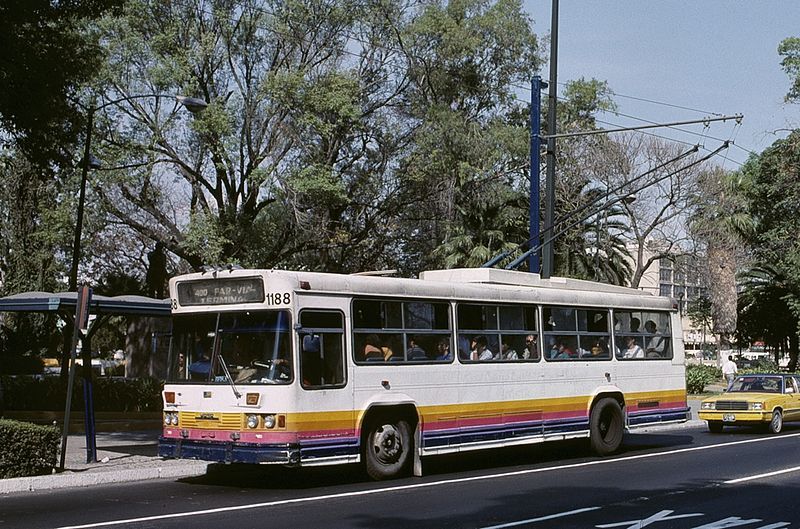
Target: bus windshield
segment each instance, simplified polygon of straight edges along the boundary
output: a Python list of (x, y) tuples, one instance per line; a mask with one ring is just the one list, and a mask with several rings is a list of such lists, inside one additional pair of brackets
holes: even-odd
[(294, 379), (291, 350), (290, 315), (288, 311), (248, 312), (214, 313), (175, 316), (171, 349), (172, 365), (170, 380), (179, 382), (184, 381), (227, 384), (289, 384)]

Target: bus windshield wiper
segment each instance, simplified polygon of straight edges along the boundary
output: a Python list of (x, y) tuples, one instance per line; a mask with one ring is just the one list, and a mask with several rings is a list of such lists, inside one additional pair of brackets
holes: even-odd
[(224, 372), (227, 378), (235, 396), (237, 399), (241, 398), (241, 394), (238, 390), (234, 382), (225, 360), (221, 352), (217, 354)]
[(214, 360), (220, 362), (224, 373), (227, 378), (235, 396), (237, 399), (241, 399), (241, 394), (236, 387), (226, 362), (221, 352), (221, 336), (223, 331), (220, 327), (221, 313), (217, 313), (214, 341), (212, 348), (212, 358), (211, 365), (213, 371)]

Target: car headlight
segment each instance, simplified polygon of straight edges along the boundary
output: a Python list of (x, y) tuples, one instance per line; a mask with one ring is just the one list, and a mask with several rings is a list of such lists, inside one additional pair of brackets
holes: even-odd
[(247, 427), (253, 429), (257, 427), (259, 423), (259, 419), (257, 415), (248, 415), (247, 418), (247, 422), (246, 420)]
[(754, 402), (750, 403), (750, 408), (753, 410), (763, 410), (764, 408), (764, 404), (761, 402)]
[(276, 421), (275, 415), (266, 415), (264, 418), (264, 424), (265, 428), (270, 429), (275, 427)]
[(715, 403), (713, 402), (702, 402), (701, 405), (701, 409), (715, 409)]

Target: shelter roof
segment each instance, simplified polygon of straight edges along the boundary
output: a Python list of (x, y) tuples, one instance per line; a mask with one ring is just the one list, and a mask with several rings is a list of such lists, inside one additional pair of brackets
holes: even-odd
[[(162, 316), (167, 317), (171, 315), (169, 299), (162, 300), (141, 296), (132, 295), (116, 296), (112, 297), (99, 295), (92, 295), (89, 310), (91, 314), (104, 315)], [(31, 291), (12, 295), (0, 298), (0, 312), (29, 312), (74, 313), (77, 301), (77, 292), (52, 293)]]

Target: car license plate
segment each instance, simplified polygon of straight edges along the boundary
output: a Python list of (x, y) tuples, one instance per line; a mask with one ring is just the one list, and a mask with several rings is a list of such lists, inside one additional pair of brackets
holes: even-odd
[(723, 414), (722, 419), (725, 422), (735, 422), (735, 414)]

